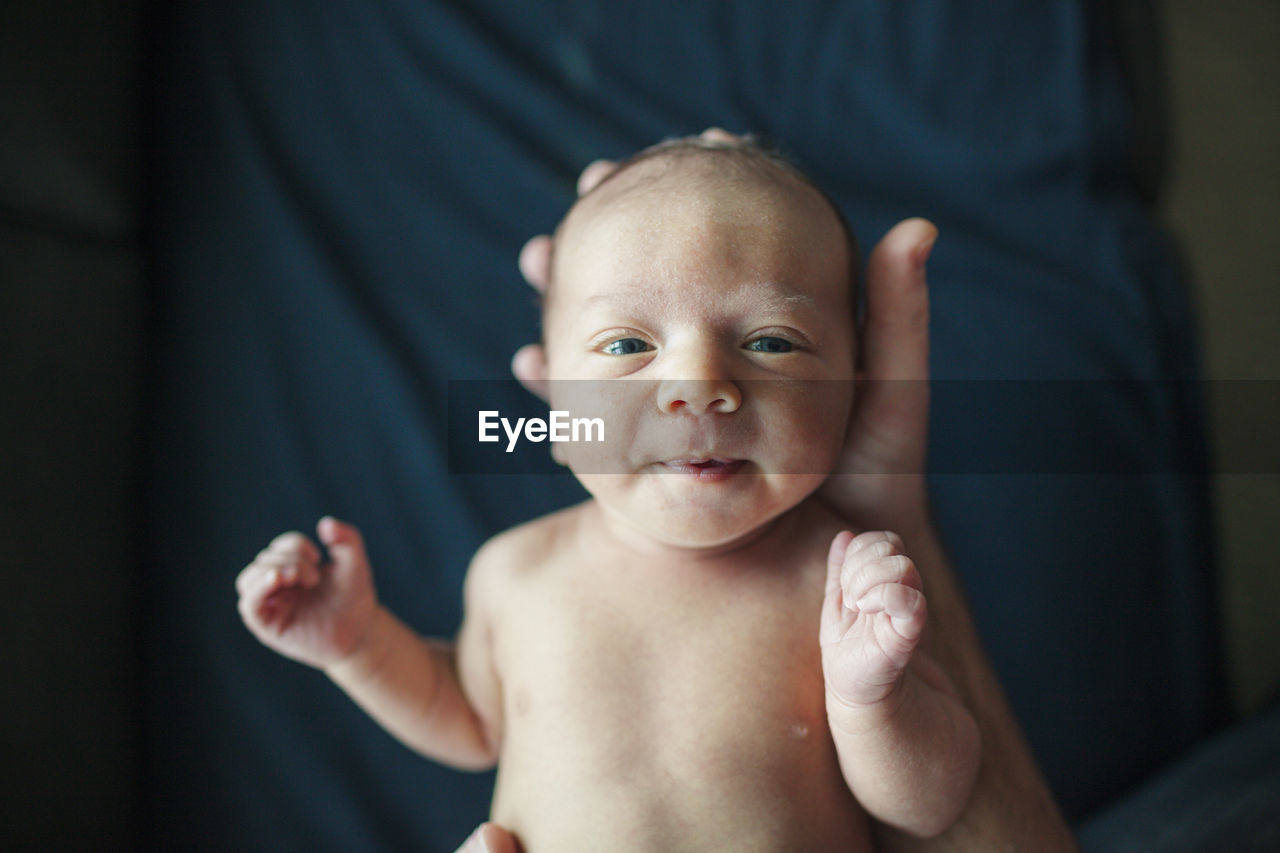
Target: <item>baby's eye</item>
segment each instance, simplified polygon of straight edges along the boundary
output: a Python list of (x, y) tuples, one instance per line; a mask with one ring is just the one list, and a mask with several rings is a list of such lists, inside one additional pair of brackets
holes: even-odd
[(614, 355), (631, 355), (647, 351), (649, 347), (645, 341), (637, 338), (622, 338), (610, 342), (603, 347), (602, 351), (607, 354)]
[(749, 350), (770, 353), (786, 353), (791, 352), (794, 348), (792, 343), (786, 339), (774, 336), (765, 336), (754, 340), (747, 344), (746, 348)]

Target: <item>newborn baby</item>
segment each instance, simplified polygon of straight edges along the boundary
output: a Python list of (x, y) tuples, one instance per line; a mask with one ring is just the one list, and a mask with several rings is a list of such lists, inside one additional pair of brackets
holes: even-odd
[(856, 535), (813, 496), (842, 449), (854, 391), (854, 240), (831, 201), (794, 168), (748, 142), (687, 139), (656, 146), (634, 157), (574, 205), (559, 228), (542, 319), (551, 408), (602, 418), (609, 441), (554, 446), (592, 496), (589, 501), (500, 534), (477, 552), (466, 579), (464, 624), (455, 643), (418, 638), (378, 602), (358, 530), (327, 517), (316, 530), (332, 560), (298, 532), (279, 536), (239, 575), (240, 613), (253, 634), (280, 653), (322, 669), (388, 730), (425, 756), (464, 769), (499, 768), (491, 815), (533, 853), (585, 850), (870, 850), (869, 816), (918, 835), (939, 834), (962, 812), (977, 772), (978, 728), (939, 668), (918, 648), (927, 620), (921, 580), (896, 535), (878, 530)]

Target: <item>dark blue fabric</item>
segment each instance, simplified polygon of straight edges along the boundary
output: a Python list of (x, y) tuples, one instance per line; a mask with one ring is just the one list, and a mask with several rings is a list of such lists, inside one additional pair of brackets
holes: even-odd
[(1080, 846), (1088, 853), (1202, 853), (1206, 851), (1280, 851), (1280, 707), (1274, 702), (1270, 708), (1200, 746), (1157, 778), (1088, 821), (1079, 831)]
[[(232, 579), (272, 535), (333, 512), (365, 529), (382, 599), (420, 632), (448, 636), (459, 626), (461, 581), (470, 555), (489, 534), (582, 497), (570, 477), (448, 475), (445, 434), (448, 380), (505, 378), (511, 352), (536, 335), (536, 312), (514, 266), (523, 239), (553, 226), (571, 200), (577, 170), (597, 156), (622, 156), (660, 138), (717, 125), (776, 138), (845, 209), (866, 247), (904, 216), (930, 216), (943, 232), (932, 263), (935, 375), (945, 379), (1149, 379), (1196, 374), (1184, 283), (1134, 186), (1124, 82), (1101, 21), (1080, 3), (848, 2), (381, 2), (164, 3), (152, 30), (149, 223), (154, 260), (153, 373), (147, 473), (148, 817), (158, 847), (215, 850), (450, 850), (486, 812), (490, 778), (445, 771), (394, 743), (321, 676), (265, 651), (238, 623)], [(936, 511), (994, 662), (1054, 787), (1073, 817), (1103, 803), (1185, 748), (1215, 723), (1221, 710), (1207, 522), (1198, 398), (1154, 383), (1075, 412), (1043, 411), (1046, 424), (1070, 416), (1103, 453), (1145, 475), (937, 475)], [(969, 448), (1008, 437), (999, 407), (974, 417), (954, 395), (938, 394), (932, 457), (958, 471)], [(1051, 458), (1034, 420), (1013, 433)]]

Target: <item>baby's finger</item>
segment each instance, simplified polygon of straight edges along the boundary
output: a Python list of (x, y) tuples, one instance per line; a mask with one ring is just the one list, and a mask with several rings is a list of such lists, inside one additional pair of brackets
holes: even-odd
[(262, 572), (276, 571), (284, 583), (294, 583), (299, 579), (307, 576), (308, 572), (318, 572), (318, 561), (306, 559), (303, 555), (285, 552), (279, 553), (264, 551), (257, 556), (249, 568)]
[(298, 600), (299, 590), (296, 575), (292, 578), (287, 578), (284, 571), (274, 573), (262, 591), (255, 611), (262, 624), (277, 631), (283, 630), (291, 617)]
[(856, 604), (861, 613), (870, 614), (884, 612), (890, 616), (893, 629), (901, 637), (908, 640), (914, 640), (920, 637), (925, 627), (927, 606), (924, 595), (917, 589), (901, 584), (890, 583), (872, 587)]
[(902, 539), (893, 531), (883, 530), (869, 530), (861, 533), (855, 537), (850, 544), (849, 552), (854, 553), (870, 546), (878, 546), (882, 543), (889, 543), (893, 548), (882, 553), (887, 554), (902, 550), (904, 546)]
[[(846, 605), (852, 609), (858, 609), (856, 603), (875, 587), (886, 583), (899, 584), (918, 590), (923, 590), (923, 584), (918, 571), (910, 558), (898, 553), (894, 553), (867, 559), (855, 556), (847, 557), (842, 573), (841, 584)], [(878, 552), (885, 546), (874, 546)]]
[[(869, 564), (877, 560), (887, 558), (901, 553), (902, 540), (893, 532), (876, 530), (862, 533), (852, 539), (846, 552), (841, 578), (842, 587), (847, 591), (854, 589), (860, 590), (859, 594), (869, 588), (869, 581), (858, 581), (860, 573), (864, 573)], [(883, 576), (873, 575), (877, 582), (898, 580), (898, 576)]]
[(258, 567), (248, 580), (242, 598), (249, 601), (255, 607), (279, 587), (281, 568), (274, 566), (263, 566)]
[(309, 590), (316, 588), (322, 582), (322, 570), (318, 563), (308, 561), (296, 565), (296, 573), (295, 580), (297, 585), (304, 589)]
[(278, 569), (257, 566), (243, 573), (238, 608), (244, 621), (251, 626), (267, 624), (271, 609), (266, 603), (277, 583)]
[(841, 579), (846, 552), (853, 535), (850, 531), (841, 531), (833, 540), (829, 550), (827, 565), (827, 577), (825, 587), (822, 620), (822, 625), (833, 624), (841, 617), (843, 598)]
[(828, 585), (834, 582), (838, 583), (842, 575), (843, 568), (851, 541), (855, 538), (851, 531), (842, 531), (835, 536), (829, 549), (827, 562), (828, 568), (827, 579)]
[(256, 557), (254, 561), (241, 571), (236, 580), (236, 589), (238, 594), (243, 597), (260, 595), (266, 578), (270, 573), (279, 571), (283, 564), (282, 559), (264, 552)]
[(280, 565), (257, 564), (254, 572), (246, 579), (241, 597), (255, 606), (261, 606), (266, 600), (280, 591), (301, 584), (302, 565), (294, 562)]
[(257, 553), (251, 566), (263, 569), (278, 568), (288, 564), (298, 562), (299, 555), (283, 551), (271, 550), (269, 548)]
[(320, 558), (320, 550), (310, 538), (297, 531), (290, 531), (277, 536), (268, 546), (266, 553), (288, 558), (292, 558), (298, 561), (308, 560), (314, 562), (318, 562)]
[(256, 558), (255, 561), (244, 568), (237, 576), (235, 582), (235, 587), (238, 595), (244, 596), (253, 583), (254, 578), (263, 568)]

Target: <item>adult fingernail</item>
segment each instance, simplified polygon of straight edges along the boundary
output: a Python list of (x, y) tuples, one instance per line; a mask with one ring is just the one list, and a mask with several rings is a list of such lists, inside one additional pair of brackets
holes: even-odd
[(490, 824), (486, 822), (477, 827), (470, 836), (459, 851), (459, 853), (491, 853), (491, 847), (487, 838), (488, 834), (485, 830)]
[(936, 233), (926, 240), (917, 245), (913, 252), (913, 262), (918, 269), (923, 269), (928, 261), (937, 238)]

